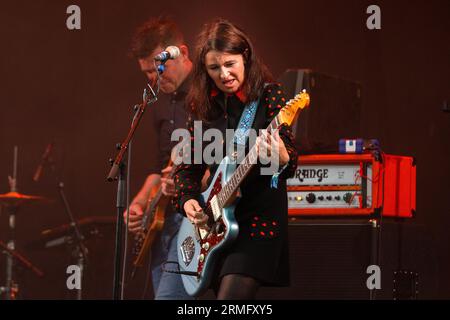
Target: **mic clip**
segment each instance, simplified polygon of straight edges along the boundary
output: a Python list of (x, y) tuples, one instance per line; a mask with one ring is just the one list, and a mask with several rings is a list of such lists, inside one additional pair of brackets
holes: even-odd
[(165, 71), (165, 64), (164, 64), (167, 60), (163, 61), (162, 60), (161, 64), (158, 65), (157, 68), (158, 73), (161, 74)]

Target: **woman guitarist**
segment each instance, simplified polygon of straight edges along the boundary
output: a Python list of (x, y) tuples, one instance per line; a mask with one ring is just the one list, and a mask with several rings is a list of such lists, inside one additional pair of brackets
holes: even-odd
[[(288, 240), (287, 233), (287, 206), (286, 179), (294, 174), (297, 164), (297, 154), (289, 127), (283, 125), (279, 131), (257, 139), (260, 150), (268, 150), (266, 154), (277, 153), (280, 171), (276, 173), (278, 182), (274, 188), (272, 175), (261, 175), (261, 165), (255, 166), (241, 186), (241, 197), (234, 212), (239, 225), (239, 234), (236, 241), (227, 249), (218, 266), (217, 275), (213, 287), (218, 299), (254, 299), (259, 286), (289, 286)], [(187, 102), (201, 120), (204, 129), (213, 128), (219, 129), (225, 138), (225, 129), (236, 129), (244, 109), (249, 102), (259, 101), (252, 128), (257, 130), (266, 128), (279, 111), (286, 104), (281, 87), (273, 82), (270, 73), (256, 55), (251, 41), (243, 31), (228, 21), (218, 20), (204, 26), (198, 40), (193, 68), (193, 79)], [(208, 166), (213, 177), (218, 164), (209, 165), (203, 164), (181, 164), (177, 169), (174, 176), (176, 197), (174, 203), (178, 211), (184, 213), (196, 226), (205, 226), (208, 219), (198, 201), (201, 189), (201, 179)], [(203, 151), (192, 149), (192, 154)], [(190, 128), (193, 135), (193, 123)]]

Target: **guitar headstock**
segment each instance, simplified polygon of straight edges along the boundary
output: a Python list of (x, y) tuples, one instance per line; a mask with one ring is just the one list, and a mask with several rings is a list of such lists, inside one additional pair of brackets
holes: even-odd
[(301, 110), (309, 106), (310, 102), (310, 98), (308, 93), (304, 89), (292, 99), (288, 101), (284, 107), (280, 111), (277, 117), (278, 117), (279, 123), (281, 124), (285, 123), (289, 125), (293, 122), (298, 110)]

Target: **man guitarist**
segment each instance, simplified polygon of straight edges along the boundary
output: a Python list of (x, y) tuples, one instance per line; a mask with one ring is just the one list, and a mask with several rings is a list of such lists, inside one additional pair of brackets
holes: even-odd
[[(161, 184), (161, 191), (165, 196), (174, 196), (174, 184), (172, 179), (161, 177), (161, 173), (169, 173), (172, 168), (166, 167), (173, 147), (176, 143), (171, 141), (171, 133), (178, 128), (186, 128), (189, 117), (185, 108), (185, 98), (189, 86), (192, 63), (189, 57), (188, 47), (184, 43), (183, 36), (174, 22), (164, 18), (148, 20), (136, 30), (132, 40), (131, 53), (138, 61), (141, 70), (146, 76), (150, 83), (155, 83), (157, 72), (154, 65), (154, 57), (163, 51), (169, 46), (177, 46), (180, 50), (180, 54), (177, 58), (168, 60), (165, 64), (165, 70), (161, 75), (160, 88), (162, 92), (156, 105), (148, 110), (153, 131), (152, 135), (151, 162), (149, 168), (149, 174), (141, 189), (130, 204), (128, 229), (134, 233), (142, 232), (142, 217), (151, 199), (151, 193), (153, 189)], [(173, 273), (163, 272), (163, 264), (167, 261), (177, 261), (176, 242), (176, 237), (182, 219), (181, 215), (175, 212), (169, 202), (166, 208), (163, 227), (154, 240), (151, 249), (151, 261), (152, 281), (155, 299), (191, 299), (184, 289), (180, 275)], [(126, 218), (126, 211), (123, 216)]]

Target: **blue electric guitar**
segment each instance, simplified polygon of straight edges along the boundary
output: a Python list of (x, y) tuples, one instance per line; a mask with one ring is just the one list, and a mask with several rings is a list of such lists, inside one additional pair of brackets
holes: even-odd
[[(201, 194), (200, 204), (209, 218), (207, 228), (199, 228), (192, 224), (188, 219), (184, 218), (179, 231), (177, 244), (178, 248), (178, 262), (184, 286), (188, 294), (192, 296), (200, 296), (209, 288), (215, 269), (215, 265), (222, 251), (236, 239), (239, 231), (238, 224), (233, 214), (238, 200), (237, 194), (239, 187), (255, 163), (258, 156), (256, 145), (254, 145), (237, 167), (236, 155), (227, 156), (223, 159), (216, 172), (208, 189)], [(296, 116), (297, 111), (309, 106), (310, 97), (304, 90), (285, 105), (267, 128), (268, 132), (272, 132), (284, 124), (290, 125)]]

